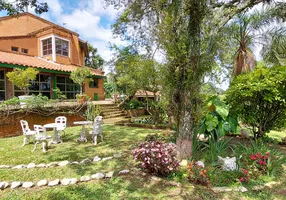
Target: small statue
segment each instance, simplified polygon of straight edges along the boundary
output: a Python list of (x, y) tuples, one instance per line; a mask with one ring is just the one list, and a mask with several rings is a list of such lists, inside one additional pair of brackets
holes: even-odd
[(205, 166), (203, 162), (204, 161), (198, 161), (196, 162), (197, 166), (201, 166), (203, 169)]
[(249, 135), (247, 130), (243, 128), (242, 128), (240, 132), (241, 132), (241, 135), (242, 139), (249, 139)]
[(226, 171), (233, 171), (237, 169), (236, 158), (237, 157), (228, 158), (230, 157), (223, 158), (219, 156), (218, 155), (218, 159), (221, 164), (222, 162), (222, 169)]

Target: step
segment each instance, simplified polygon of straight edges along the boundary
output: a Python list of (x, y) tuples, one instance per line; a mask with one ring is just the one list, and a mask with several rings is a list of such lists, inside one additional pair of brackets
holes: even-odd
[(113, 115), (103, 116), (103, 119), (106, 119), (120, 117), (126, 117), (126, 115), (124, 114), (117, 114)]
[(120, 109), (118, 108), (112, 108), (108, 109), (101, 109), (102, 112), (106, 112), (115, 111), (120, 111)]
[(104, 116), (114, 115), (119, 114), (124, 114), (124, 115), (126, 114), (122, 111), (118, 111), (116, 112), (108, 112), (110, 113), (106, 112), (102, 112), (101, 115)]

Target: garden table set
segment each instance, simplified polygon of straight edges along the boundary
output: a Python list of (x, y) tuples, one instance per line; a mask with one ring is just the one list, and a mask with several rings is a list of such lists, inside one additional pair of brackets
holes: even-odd
[[(63, 116), (60, 116), (55, 119), (55, 123), (51, 123), (43, 125), (44, 126), (38, 125), (34, 125), (34, 130), (30, 129), (27, 121), (23, 120), (20, 121), (24, 137), (24, 141), (22, 146), (23, 146), (31, 141), (32, 139), (35, 144), (34, 149), (31, 151), (35, 151), (36, 148), (38, 143), (42, 143), (43, 152), (46, 152), (47, 148), (50, 144), (55, 144), (62, 143), (60, 132), (61, 131), (65, 132), (66, 125), (67, 121), (67, 118)], [(80, 137), (76, 140), (79, 142), (87, 142), (87, 138), (85, 134), (87, 124), (88, 125), (93, 125), (89, 127), (93, 130), (88, 133), (92, 135), (92, 141), (95, 146), (97, 143), (97, 136), (101, 136), (101, 140), (103, 141), (102, 130), (101, 126), (102, 122), (102, 118), (103, 117), (99, 116), (94, 119), (94, 122), (90, 121), (77, 121), (72, 124), (79, 125), (83, 126), (80, 133)], [(48, 136), (46, 133), (46, 129), (51, 129), (55, 130), (53, 136)], [(48, 140), (51, 139), (50, 143)]]

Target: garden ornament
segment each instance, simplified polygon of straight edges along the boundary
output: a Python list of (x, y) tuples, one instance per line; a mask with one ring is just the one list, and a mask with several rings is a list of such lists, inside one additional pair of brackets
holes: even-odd
[(221, 164), (222, 162), (222, 169), (226, 171), (233, 171), (237, 169), (236, 158), (237, 157), (228, 158), (230, 157), (223, 158), (219, 156), (218, 155), (218, 159)]
[(205, 165), (204, 165), (203, 161), (198, 161), (196, 162), (197, 166), (200, 166), (204, 168)]
[(249, 135), (247, 130), (242, 128), (241, 131), (241, 135), (242, 139), (249, 139)]

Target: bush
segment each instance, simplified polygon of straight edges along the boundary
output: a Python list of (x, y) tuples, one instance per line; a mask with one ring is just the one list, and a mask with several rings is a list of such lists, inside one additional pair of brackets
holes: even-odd
[(262, 137), (271, 130), (280, 128), (285, 126), (286, 120), (286, 72), (286, 66), (276, 66), (269, 68), (263, 66), (259, 66), (252, 72), (251, 72), (237, 76), (231, 84), (226, 96), (227, 101), (231, 105), (231, 109), (238, 114), (242, 122), (250, 126), (254, 134), (255, 138)]
[(205, 185), (206, 186), (210, 185), (210, 172), (209, 170), (205, 168), (200, 165), (199, 166), (196, 162), (188, 165), (188, 171), (189, 175), (188, 177), (190, 180), (191, 181), (197, 184)]
[(135, 99), (130, 100), (129, 102), (125, 102), (124, 105), (124, 109), (126, 110), (130, 110), (137, 109), (143, 106), (142, 102), (139, 101)]
[(101, 109), (100, 105), (93, 105), (93, 103), (89, 103), (85, 112), (85, 116), (88, 121), (94, 121), (95, 118), (100, 115), (101, 111)]
[(149, 142), (145, 142), (140, 144), (138, 148), (134, 149), (132, 152), (134, 159), (141, 162), (142, 169), (150, 173), (155, 174), (162, 175), (166, 175), (179, 169), (179, 162), (176, 158), (176, 151), (175, 144), (169, 143), (165, 143), (158, 141), (151, 141)]

